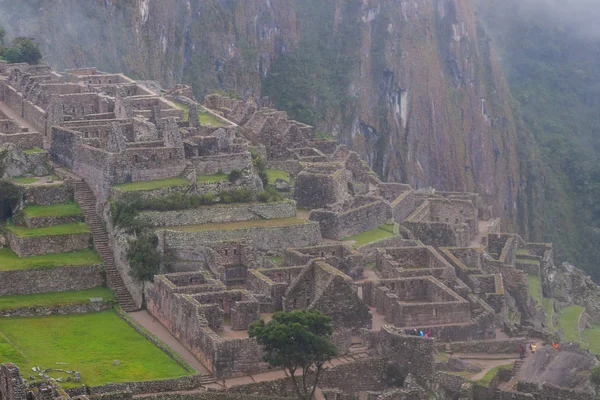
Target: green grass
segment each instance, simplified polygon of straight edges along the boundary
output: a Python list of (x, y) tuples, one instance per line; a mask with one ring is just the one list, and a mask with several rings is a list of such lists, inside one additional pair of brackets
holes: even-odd
[(6, 229), (20, 237), (30, 237), (49, 236), (62, 235), (86, 233), (90, 232), (88, 225), (82, 221), (78, 223), (73, 223), (56, 225), (47, 227), (35, 228), (29, 228), (17, 226), (11, 224), (6, 226)]
[(287, 182), (290, 182), (290, 178), (289, 173), (283, 170), (266, 169), (266, 173), (268, 178), (268, 182), (272, 185), (275, 181), (275, 180), (279, 178)]
[(529, 291), (530, 295), (538, 304), (542, 304), (542, 298), (540, 276), (530, 275), (528, 277)]
[(23, 184), (30, 184), (34, 183), (39, 179), (35, 177), (14, 177), (16, 178), (12, 178), (12, 181), (16, 183)]
[(102, 260), (97, 252), (91, 249), (68, 253), (49, 254), (40, 256), (21, 258), (9, 248), (0, 249), (0, 271), (7, 271), (31, 269), (49, 268), (53, 268), (65, 266), (77, 266), (98, 264), (102, 264)]
[(74, 216), (83, 215), (82, 211), (78, 204), (73, 202), (68, 202), (70, 203), (57, 204), (45, 206), (34, 205), (25, 207), (23, 212), (30, 217), (59, 217)]
[[(214, 127), (218, 127), (224, 125), (223, 121), (216, 117), (212, 114), (200, 107), (198, 113), (200, 124), (205, 126)], [(189, 121), (189, 107), (182, 103), (176, 101), (172, 101), (176, 106), (184, 111), (184, 121)]]
[[(0, 330), (5, 336), (3, 343), (0, 343), (0, 363), (13, 361), (24, 371), (31, 371), (32, 367), (39, 366), (43, 369), (50, 368), (58, 368), (81, 372), (82, 383), (92, 386), (102, 385), (110, 382), (155, 380), (185, 376), (188, 372), (159, 349), (139, 334), (112, 310), (99, 313), (22, 318), (5, 318), (0, 321)], [(71, 387), (81, 384), (64, 382), (62, 386)], [(56, 372), (50, 372), (51, 377), (61, 376)], [(113, 360), (118, 360), (121, 365), (114, 365)]]
[(530, 255), (530, 254), (528, 249), (518, 249), (516, 252), (517, 257), (519, 255)]
[(557, 317), (557, 329), (563, 329), (566, 341), (574, 341), (579, 342), (581, 341), (581, 337), (577, 328), (577, 324), (579, 317), (583, 311), (584, 307), (573, 305), (575, 306), (564, 307), (559, 313)]
[(540, 265), (540, 261), (538, 260), (525, 259), (517, 258), (517, 263), (527, 264), (534, 265)]
[(35, 147), (31, 149), (27, 149), (23, 151), (26, 154), (33, 154), (42, 153), (46, 153), (46, 150), (40, 149), (42, 148)]
[(348, 237), (342, 238), (342, 241), (355, 241), (354, 247), (358, 247), (370, 243), (383, 239), (394, 236), (393, 230), (394, 226), (393, 224), (386, 224), (368, 231), (355, 235)]
[(586, 329), (583, 333), (583, 338), (589, 345), (590, 350), (593, 354), (600, 355), (600, 324), (595, 324), (592, 329)]
[(0, 297), (0, 309), (4, 310), (28, 307), (52, 307), (75, 304), (83, 304), (88, 303), (90, 298), (103, 298), (106, 300), (114, 300), (114, 295), (112, 291), (103, 287), (99, 287), (91, 289), (75, 291), (42, 293), (38, 294), (4, 296)]
[(550, 328), (553, 328), (554, 303), (554, 299), (542, 297), (542, 304), (546, 312), (547, 318), (546, 322), (546, 326)]
[(124, 184), (120, 184), (113, 186), (120, 190), (125, 192), (143, 190), (149, 190), (163, 188), (168, 187), (190, 185), (189, 180), (183, 178), (178, 177), (163, 179), (147, 181), (143, 181)]
[(228, 179), (228, 175), (223, 173), (216, 173), (218, 174), (197, 176), (197, 183), (212, 183), (217, 182), (224, 181)]
[(272, 227), (296, 225), (307, 224), (306, 220), (295, 218), (284, 218), (280, 219), (260, 220), (253, 220), (233, 222), (208, 224), (169, 227), (165, 229), (186, 232), (192, 232), (212, 230), (231, 230), (261, 227)]
[(281, 265), (282, 261), (282, 257), (278, 256), (267, 256), (269, 257), (265, 257), (277, 265)]
[(479, 380), (476, 381), (476, 382), (485, 386), (489, 385), (489, 384), (496, 375), (500, 370), (511, 370), (513, 367), (513, 363), (509, 363), (511, 364), (500, 365), (493, 368), (488, 371), (484, 376), (484, 377)]
[(206, 111), (200, 110), (199, 113), (199, 120), (201, 125), (203, 125), (211, 127), (219, 127), (224, 125), (223, 121), (216, 117), (212, 114)]

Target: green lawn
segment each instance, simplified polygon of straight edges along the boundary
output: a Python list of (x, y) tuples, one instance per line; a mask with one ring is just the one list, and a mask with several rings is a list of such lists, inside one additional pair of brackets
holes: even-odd
[(23, 184), (30, 184), (34, 183), (39, 179), (35, 177), (16, 177), (11, 179), (16, 183)]
[(529, 292), (531, 297), (539, 304), (542, 304), (542, 299), (541, 286), (540, 277), (538, 276), (532, 275), (528, 275)]
[(149, 190), (163, 188), (168, 187), (190, 185), (190, 181), (186, 179), (178, 177), (163, 179), (147, 181), (143, 181), (124, 184), (120, 184), (113, 186), (120, 190), (125, 192), (143, 190)]
[[(0, 338), (0, 362), (15, 362), (28, 377), (32, 367), (37, 366), (43, 369), (56, 368), (81, 372), (82, 383), (92, 386), (97, 386), (112, 382), (153, 380), (180, 377), (190, 374), (158, 348), (139, 334), (111, 310), (99, 313), (72, 315), (60, 315), (26, 318), (5, 318), (0, 321), (0, 332), (5, 336)], [(68, 387), (81, 385), (63, 381), (63, 386)], [(59, 372), (50, 372), (49, 376), (60, 377)], [(119, 360), (119, 365), (115, 365), (114, 360)]]
[(25, 207), (23, 211), (26, 214), (30, 217), (61, 217), (83, 215), (82, 211), (78, 204), (73, 202), (68, 202), (68, 203), (49, 205), (47, 206), (33, 205)]
[[(199, 111), (198, 113), (200, 124), (205, 126), (214, 127), (218, 127), (224, 125), (223, 121), (213, 115), (201, 107), (199, 107)], [(182, 103), (176, 102), (178, 101), (173, 101), (174, 104), (181, 109), (184, 110), (184, 121), (189, 121), (189, 107)]]
[(517, 257), (519, 255), (530, 255), (530, 254), (528, 249), (518, 249), (516, 252)]
[(592, 329), (586, 329), (583, 333), (583, 338), (589, 345), (590, 351), (596, 355), (600, 355), (600, 324), (595, 324)]
[(287, 182), (290, 182), (290, 178), (289, 173), (283, 170), (266, 169), (269, 184), (273, 184), (274, 183), (276, 179), (280, 178)]
[(556, 328), (563, 329), (565, 336), (565, 341), (575, 341), (580, 342), (581, 338), (579, 332), (577, 328), (577, 322), (580, 316), (584, 309), (583, 307), (574, 305), (561, 309), (557, 317), (557, 324)]
[(24, 153), (27, 154), (33, 154), (42, 153), (46, 153), (46, 150), (40, 149), (42, 148), (35, 147), (31, 149), (28, 149), (24, 150)]
[(282, 257), (278, 256), (267, 256), (269, 257), (265, 257), (274, 263), (278, 266), (280, 266), (282, 262)]
[(354, 247), (357, 247), (386, 238), (394, 236), (393, 230), (395, 225), (391, 224), (386, 224), (368, 231), (355, 235), (348, 237), (342, 238), (342, 241), (355, 241)]
[(232, 230), (249, 228), (260, 227), (272, 227), (307, 224), (306, 220), (295, 218), (284, 218), (280, 219), (260, 220), (253, 220), (221, 223), (207, 224), (183, 226), (169, 227), (165, 229), (187, 232), (192, 232), (212, 230)]
[(88, 303), (90, 298), (103, 298), (106, 300), (114, 300), (114, 295), (111, 290), (103, 287), (99, 287), (91, 289), (75, 291), (42, 293), (38, 294), (3, 296), (0, 297), (0, 309), (4, 310), (9, 309), (13, 309), (25, 307), (53, 307), (74, 304), (81, 304)]
[(538, 260), (525, 259), (517, 258), (517, 263), (520, 263), (534, 265), (540, 265), (540, 261)]
[(102, 264), (102, 260), (97, 252), (91, 249), (68, 253), (49, 254), (40, 256), (21, 258), (9, 248), (0, 249), (0, 271), (5, 271), (20, 270), (40, 268), (52, 268), (66, 266), (77, 266), (98, 264)]
[(88, 225), (84, 222), (77, 223), (73, 223), (56, 225), (47, 227), (35, 228), (29, 228), (17, 226), (11, 224), (6, 226), (6, 229), (20, 237), (30, 237), (49, 236), (62, 235), (86, 233), (90, 232)]
[(218, 174), (197, 176), (197, 183), (211, 183), (223, 181), (228, 180), (228, 175), (226, 174), (220, 173), (216, 173)]
[(546, 312), (547, 317), (546, 326), (550, 328), (553, 328), (553, 318), (552, 318), (554, 314), (554, 300), (555, 299), (542, 297), (542, 303), (544, 308)]

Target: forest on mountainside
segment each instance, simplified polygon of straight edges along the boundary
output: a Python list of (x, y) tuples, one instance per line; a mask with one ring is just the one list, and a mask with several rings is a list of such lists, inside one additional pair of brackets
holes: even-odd
[(520, 160), (528, 164), (528, 185), (529, 215), (521, 220), (526, 224), (524, 228), (533, 233), (532, 240), (553, 242), (558, 260), (572, 263), (586, 270), (596, 279), (600, 279), (600, 152), (600, 36), (588, 31), (582, 32), (575, 19), (556, 19), (548, 10), (544, 13), (524, 9), (523, 3), (512, 1), (480, 0), (479, 12), (486, 29), (493, 36), (515, 102), (514, 109), (518, 111), (520, 142), (527, 149), (520, 149)]

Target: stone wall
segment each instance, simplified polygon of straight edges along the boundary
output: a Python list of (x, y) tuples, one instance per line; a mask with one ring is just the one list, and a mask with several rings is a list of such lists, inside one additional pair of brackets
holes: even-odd
[(47, 205), (58, 204), (74, 200), (73, 199), (73, 184), (70, 180), (63, 183), (51, 184), (39, 186), (28, 185), (24, 186), (25, 196), (24, 194), (26, 204)]
[(43, 139), (41, 133), (20, 133), (6, 134), (0, 133), (0, 144), (10, 143), (22, 150), (30, 149), (35, 147), (42, 148), (43, 146)]
[(44, 135), (48, 134), (47, 133), (46, 126), (46, 112), (42, 109), (26, 99), (23, 103), (23, 118), (32, 125), (39, 132)]
[(0, 364), (0, 400), (24, 400), (27, 398), (26, 387), (20, 374), (19, 368), (14, 364), (10, 363)]
[(4, 100), (7, 106), (20, 116), (22, 117), (23, 113), (23, 107), (22, 105), (23, 101), (23, 97), (16, 89), (9, 85), (5, 85), (4, 88)]
[(406, 191), (401, 194), (395, 199), (390, 203), (392, 211), (393, 219), (396, 223), (401, 223), (416, 209), (414, 192), (411, 189), (410, 191)]
[(24, 307), (13, 309), (4, 309), (0, 310), (0, 317), (29, 317), (38, 316), (75, 314), (83, 314), (104, 311), (110, 309), (113, 305), (113, 301), (101, 300), (103, 301), (87, 302), (78, 304), (60, 305), (52, 307), (43, 306), (29, 307)]
[(34, 228), (47, 227), (55, 225), (82, 222), (84, 219), (83, 215), (64, 216), (60, 217), (48, 216), (40, 216), (32, 217), (25, 213), (21, 216), (23, 224), (29, 228)]
[(389, 205), (382, 201), (375, 201), (347, 211), (338, 213), (338, 212), (322, 210), (313, 210), (310, 214), (310, 220), (319, 222), (321, 230), (322, 236), (329, 239), (337, 240), (373, 229), (386, 223), (390, 210)]
[(386, 357), (391, 361), (397, 364), (402, 370), (405, 376), (409, 373), (421, 379), (431, 379), (435, 371), (435, 361), (433, 356), (434, 352), (435, 340), (431, 338), (425, 338), (405, 335), (399, 330), (391, 326), (387, 325), (381, 329), (377, 339), (377, 350), (380, 356)]
[(259, 219), (267, 219), (290, 218), (296, 216), (296, 209), (294, 201), (284, 201), (286, 202), (268, 203), (254, 203), (210, 206), (187, 210), (155, 212), (144, 212), (140, 215), (152, 226), (157, 227), (195, 225), (211, 223), (218, 223)]
[(0, 295), (6, 295), (27, 294), (51, 292), (89, 289), (104, 285), (104, 269), (102, 265), (91, 265), (89, 266), (81, 266), (35, 269), (31, 269), (0, 272)]
[(29, 257), (47, 254), (64, 253), (82, 250), (90, 248), (91, 234), (87, 233), (48, 236), (42, 236), (22, 237), (7, 230), (6, 235), (11, 248), (20, 257)]
[(61, 127), (52, 126), (51, 129), (51, 142), (50, 153), (53, 159), (59, 163), (69, 168), (73, 168), (75, 160), (75, 156), (77, 149), (77, 141), (79, 138), (79, 133), (76, 131)]
[(348, 192), (349, 171), (338, 167), (333, 166), (329, 170), (325, 170), (317, 172), (303, 171), (295, 177), (295, 190), (294, 195), (300, 208), (322, 208), (328, 205), (342, 201), (348, 197)]
[(250, 153), (246, 152), (247, 153), (222, 154), (208, 156), (194, 157), (187, 159), (194, 167), (198, 175), (209, 175), (214, 174), (220, 171), (224, 173), (228, 173), (235, 169), (242, 170), (247, 169), (252, 167), (252, 161)]
[(264, 227), (258, 227), (244, 228), (232, 230), (209, 230), (193, 232), (187, 232), (167, 230), (159, 233), (166, 249), (192, 249), (203, 244), (221, 241), (244, 240), (250, 243), (259, 251), (275, 251), (280, 252), (287, 248), (310, 246), (315, 245), (322, 240), (318, 224), (313, 222), (308, 222), (295, 225)]
[(439, 351), (457, 353), (476, 353), (499, 354), (514, 354), (518, 353), (519, 345), (526, 342), (528, 338), (520, 337), (515, 338), (486, 340), (474, 340), (463, 342), (439, 343), (436, 346)]

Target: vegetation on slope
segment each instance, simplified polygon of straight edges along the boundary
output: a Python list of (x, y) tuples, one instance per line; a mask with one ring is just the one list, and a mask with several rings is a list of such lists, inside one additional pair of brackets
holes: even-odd
[(61, 292), (53, 292), (34, 294), (3, 296), (0, 297), (0, 310), (14, 309), (28, 307), (55, 307), (67, 305), (84, 304), (89, 303), (91, 298), (102, 298), (105, 300), (114, 300), (114, 295), (111, 290), (103, 287), (99, 287), (91, 289)]
[(525, 162), (523, 172), (527, 179), (527, 204), (522, 215), (522, 230), (531, 232), (533, 241), (553, 241), (557, 262), (569, 261), (584, 269), (596, 279), (600, 279), (600, 272), (596, 262), (600, 255), (600, 204), (597, 200), (600, 196), (600, 121), (597, 117), (600, 104), (600, 41), (575, 35), (573, 26), (562, 26), (539, 16), (525, 16), (513, 1), (497, 2), (490, 0), (479, 0), (484, 19), (502, 51), (512, 94), (516, 100), (515, 108), (520, 109), (522, 119), (521, 132), (521, 158)]
[(38, 44), (32, 38), (20, 37), (15, 37), (7, 47), (5, 44), (5, 32), (4, 28), (0, 27), (0, 59), (4, 60), (10, 63), (22, 63), (37, 64), (42, 60), (42, 55)]
[(0, 271), (7, 271), (28, 269), (51, 268), (66, 266), (76, 266), (102, 264), (102, 260), (97, 252), (91, 249), (86, 249), (81, 251), (66, 253), (50, 254), (39, 256), (21, 258), (9, 248), (0, 249)]

